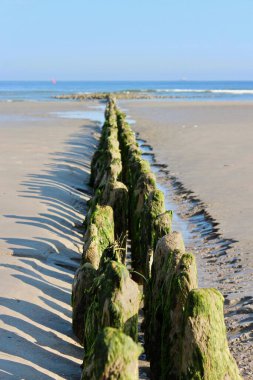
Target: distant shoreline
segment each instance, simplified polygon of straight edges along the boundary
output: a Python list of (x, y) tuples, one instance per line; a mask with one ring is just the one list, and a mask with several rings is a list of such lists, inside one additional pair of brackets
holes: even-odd
[(162, 96), (157, 96), (145, 93), (146, 92), (136, 91), (120, 91), (122, 92), (117, 92), (109, 93), (105, 92), (93, 93), (86, 94), (88, 93), (81, 93), (65, 94), (53, 96), (54, 99), (75, 100), (104, 100), (106, 101), (108, 99), (109, 95), (114, 97), (117, 99), (146, 99), (144, 100), (153, 99), (165, 99), (168, 97)]
[(68, 100), (91, 100), (89, 99), (101, 100), (106, 99), (108, 93), (112, 93), (118, 99), (138, 99), (142, 100), (155, 99), (167, 99), (177, 101), (253, 101), (253, 81), (167, 81), (72, 81), (60, 81), (55, 83), (43, 81), (0, 81), (0, 101), (29, 101)]

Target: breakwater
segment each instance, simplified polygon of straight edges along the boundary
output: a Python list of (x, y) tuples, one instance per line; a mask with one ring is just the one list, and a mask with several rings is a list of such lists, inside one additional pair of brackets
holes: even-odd
[[(165, 208), (164, 193), (156, 186), (156, 180), (147, 161), (142, 158), (142, 154), (131, 127), (126, 123), (124, 114), (119, 111), (113, 99), (109, 98), (105, 113), (105, 120), (98, 148), (91, 163), (91, 185), (94, 189), (94, 195), (89, 203), (89, 210), (84, 223), (84, 247), (81, 264), (75, 276), (72, 295), (73, 317), (73, 330), (84, 347), (84, 357), (82, 379), (138, 379), (138, 357), (143, 349), (137, 342), (138, 334), (138, 316), (142, 298), (144, 305), (144, 321), (142, 325), (145, 338), (145, 352), (150, 361), (150, 379), (240, 379), (239, 371), (228, 347), (223, 312), (223, 297), (216, 289), (199, 289), (197, 283), (197, 273), (194, 255), (186, 251), (181, 234), (172, 230), (172, 212)], [(128, 236), (131, 242), (131, 259), (133, 271), (128, 270), (126, 264), (126, 253)], [(139, 284), (143, 290), (141, 295)]]
[(157, 98), (161, 99), (166, 97), (161, 95), (157, 95), (151, 94), (141, 91), (119, 91), (110, 94), (106, 92), (84, 93), (77, 93), (65, 94), (57, 95), (53, 96), (54, 99), (67, 100), (78, 100), (76, 101), (94, 100), (107, 101), (112, 94), (115, 99), (125, 99), (123, 100), (129, 99), (127, 100), (134, 99), (140, 99), (144, 100)]

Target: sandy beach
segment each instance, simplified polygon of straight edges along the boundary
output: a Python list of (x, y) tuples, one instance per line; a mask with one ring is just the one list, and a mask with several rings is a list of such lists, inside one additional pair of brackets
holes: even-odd
[[(83, 220), (89, 193), (88, 183), (90, 163), (96, 142), (94, 135), (99, 128), (97, 123), (73, 118), (68, 112), (96, 111), (85, 104), (66, 102), (62, 103), (50, 102), (46, 103), (18, 102), (16, 103), (0, 103), (0, 161), (1, 175), (0, 206), (1, 210), (0, 231), (0, 247), (1, 265), (0, 288), (1, 306), (0, 379), (79, 379), (83, 350), (74, 339), (71, 327), (71, 308), (70, 303), (73, 274), (78, 265), (82, 243), (82, 236), (77, 227)], [(57, 112), (67, 112), (68, 118), (59, 118)], [(96, 107), (96, 103), (91, 104)]]
[[(253, 377), (252, 357), (253, 353), (252, 338), (253, 314), (253, 295), (252, 290), (253, 274), (253, 228), (252, 224), (253, 216), (252, 198), (253, 190), (253, 174), (252, 170), (253, 160), (252, 148), (253, 134), (252, 122), (253, 118), (253, 103), (227, 102), (192, 102), (144, 101), (135, 102), (129, 101), (121, 101), (120, 105), (131, 119), (135, 119), (134, 129), (152, 148), (157, 163), (167, 166), (168, 177), (164, 181), (164, 186), (168, 186), (172, 178), (183, 184), (184, 188), (191, 192), (193, 197), (200, 200), (207, 213), (214, 219), (218, 233), (220, 237), (219, 244), (228, 241), (228, 249), (216, 249), (215, 244), (207, 251), (204, 246), (197, 249), (191, 246), (187, 249), (194, 249), (197, 256), (200, 286), (209, 287), (217, 287), (225, 297), (225, 307), (227, 326), (229, 330), (230, 346), (245, 377), (249, 379)], [(179, 202), (179, 208), (185, 203), (185, 193), (175, 199)], [(181, 207), (181, 216), (186, 219), (190, 216)], [(197, 228), (197, 235), (202, 232)], [(211, 243), (206, 241), (206, 247)]]
[(253, 76), (252, 25), (253, 1), (195, 1), (99, 2), (70, 1), (2, 0), (1, 16), (0, 109), (0, 380), (109, 380), (118, 378), (134, 380), (253, 380)]
[[(103, 106), (97, 102), (33, 102), (0, 103), (0, 157), (1, 179), (0, 204), (1, 209), (0, 234), (1, 275), (0, 280), (1, 314), (0, 379), (14, 378), (41, 379), (79, 379), (83, 350), (74, 338), (71, 328), (71, 286), (82, 248), (82, 236), (77, 226), (82, 223), (86, 210), (86, 201), (90, 195), (88, 184), (91, 158), (96, 146), (99, 133), (99, 123), (88, 119), (100, 120)], [(252, 268), (253, 230), (251, 222), (253, 215), (251, 200), (253, 185), (252, 165), (253, 159), (251, 146), (253, 135), (251, 124), (253, 117), (253, 106), (249, 103), (176, 103), (150, 100), (146, 101), (120, 101), (119, 105), (135, 123), (133, 128), (152, 150), (156, 162), (167, 168), (160, 174), (164, 188), (168, 187), (168, 195), (178, 207), (179, 216), (189, 224), (189, 235), (201, 236), (200, 226), (191, 230), (185, 192), (178, 193), (173, 190), (171, 184), (176, 179), (200, 204), (215, 221), (219, 237), (211, 243), (194, 247), (194, 238), (187, 248), (196, 254), (199, 274), (199, 286), (219, 288), (225, 297), (225, 310), (230, 346), (245, 379), (250, 379), (253, 372), (251, 360), (253, 352), (251, 331), (253, 322)]]

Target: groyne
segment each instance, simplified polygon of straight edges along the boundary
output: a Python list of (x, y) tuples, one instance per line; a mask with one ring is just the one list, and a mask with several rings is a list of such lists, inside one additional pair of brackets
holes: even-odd
[[(95, 192), (89, 203), (89, 211), (84, 222), (84, 248), (80, 267), (75, 275), (72, 294), (73, 318), (73, 330), (80, 342), (84, 347), (84, 355), (82, 379), (138, 379), (138, 358), (143, 349), (138, 343), (138, 316), (140, 307), (144, 307), (144, 321), (142, 325), (145, 338), (144, 350), (150, 362), (150, 378), (154, 380), (161, 379), (205, 379), (210, 380), (241, 379), (237, 366), (228, 348), (223, 312), (223, 297), (216, 289), (198, 289), (195, 256), (185, 250), (184, 242), (180, 232), (172, 231), (172, 212), (165, 209), (164, 193), (157, 188), (155, 177), (147, 161), (143, 157), (134, 134), (123, 113), (119, 111), (114, 100), (109, 98), (105, 113), (105, 119), (98, 148), (92, 160), (90, 183)], [(132, 272), (126, 267), (126, 250), (128, 238), (131, 242)]]

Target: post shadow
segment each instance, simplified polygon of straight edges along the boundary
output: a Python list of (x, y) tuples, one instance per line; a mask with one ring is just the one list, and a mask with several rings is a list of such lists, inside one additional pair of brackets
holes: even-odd
[[(6, 215), (4, 217), (14, 219), (17, 224), (24, 224), (46, 230), (54, 233), (55, 238), (34, 237), (34, 239), (1, 237), (9, 244), (14, 256), (18, 256), (25, 267), (9, 263), (2, 264), (3, 268), (14, 269), (16, 273), (12, 274), (13, 278), (17, 279), (22, 283), (40, 290), (42, 295), (38, 297), (42, 301), (41, 305), (23, 300), (19, 300), (14, 298), (0, 297), (0, 304), (7, 313), (2, 313), (1, 318), (4, 327), (0, 333), (0, 348), (3, 353), (23, 359), (66, 379), (71, 380), (80, 378), (80, 365), (70, 358), (75, 358), (81, 363), (84, 348), (64, 340), (64, 336), (74, 338), (71, 327), (71, 314), (69, 308), (71, 300), (71, 291), (52, 282), (55, 278), (69, 285), (72, 281), (73, 274), (78, 265), (79, 253), (65, 244), (63, 238), (70, 240), (74, 244), (82, 241), (80, 231), (75, 227), (80, 221), (77, 216), (78, 212), (85, 217), (86, 207), (86, 201), (93, 191), (88, 187), (90, 162), (98, 141), (95, 135), (99, 129), (94, 123), (81, 127), (78, 133), (73, 134), (65, 144), (66, 151), (51, 153), (52, 163), (46, 165), (43, 173), (38, 174), (30, 173), (21, 184), (23, 188), (18, 194), (21, 202), (23, 197), (31, 200), (36, 199), (47, 207), (46, 211), (36, 216)], [(0, 358), (0, 378), (20, 378), (50, 380), (56, 378), (45, 374), (38, 369), (11, 359)], [(18, 334), (17, 330), (32, 337), (33, 341), (28, 340), (23, 336)], [(48, 347), (55, 351), (50, 352)]]

